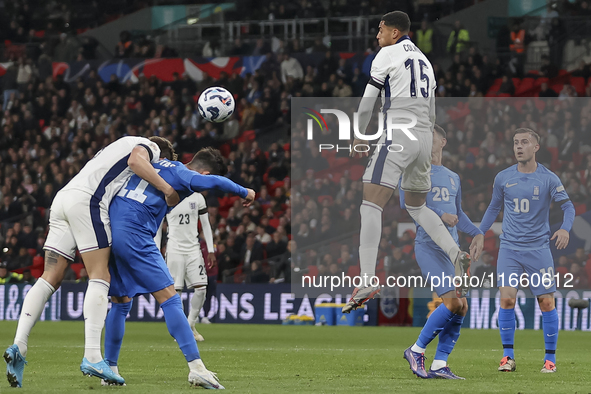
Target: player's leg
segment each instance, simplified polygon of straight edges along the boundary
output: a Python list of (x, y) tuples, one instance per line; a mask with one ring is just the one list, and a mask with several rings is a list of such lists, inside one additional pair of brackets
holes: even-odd
[(22, 387), (25, 359), (27, 352), (29, 334), (44, 310), (47, 301), (61, 284), (68, 264), (66, 258), (73, 260), (76, 246), (72, 232), (68, 224), (64, 219), (61, 207), (62, 198), (59, 192), (53, 201), (50, 217), (49, 231), (45, 246), (45, 262), (44, 271), (41, 277), (27, 293), (22, 306), (13, 345), (6, 349), (4, 353), (4, 358), (7, 364), (7, 378), (12, 387)]
[[(431, 277), (431, 285), (443, 302), (432, 312), (420, 333), (416, 342), (404, 352), (404, 357), (408, 362), (413, 373), (422, 378), (444, 378), (459, 379), (447, 367), (447, 357), (451, 351), (460, 334), (456, 322), (462, 322), (467, 309), (464, 311), (465, 299), (458, 299), (455, 290), (452, 280), (454, 269), (450, 259), (441, 249), (431, 245), (419, 243), (415, 245), (415, 255), (424, 277)], [(438, 334), (440, 338), (436, 359), (431, 367), (431, 371), (427, 372), (424, 365), (426, 348)]]
[(559, 319), (555, 304), (553, 293), (538, 296), (538, 302), (542, 315), (543, 330), (545, 346), (545, 354), (544, 365), (541, 371), (543, 373), (551, 373), (556, 372), (556, 353), (559, 325)]
[(91, 363), (96, 363), (103, 360), (101, 352), (101, 336), (108, 310), (108, 296), (110, 284), (110, 276), (108, 268), (108, 263), (111, 247), (104, 248), (83, 253), (81, 255), (83, 261), (88, 273), (89, 279), (88, 285), (84, 300), (83, 308), (83, 312), (85, 320), (85, 348), (84, 357)]
[(500, 363), (498, 370), (504, 372), (512, 372), (516, 369), (514, 350), (514, 341), (516, 325), (515, 310), (516, 297), (518, 288), (509, 286), (517, 283), (513, 279), (518, 278), (524, 271), (520, 262), (522, 258), (517, 251), (501, 248), (498, 255), (497, 272), (497, 277), (500, 293), (500, 309), (498, 315), (498, 325), (503, 347), (503, 357)]
[(3, 355), (7, 366), (6, 376), (9, 382), (12, 387), (22, 387), (24, 369), (28, 348), (28, 339), (31, 331), (43, 312), (47, 301), (60, 285), (68, 264), (67, 260), (63, 257), (52, 251), (48, 250), (45, 255), (45, 262), (44, 273), (28, 292), (23, 302), (22, 309), (18, 322), (13, 345), (6, 349)]
[(451, 379), (463, 379), (452, 373), (447, 363), (449, 356), (453, 350), (459, 338), (461, 327), (468, 310), (468, 304), (465, 297), (458, 299), (455, 291), (451, 291), (442, 297), (444, 304), (453, 314), (439, 335), (439, 341), (434, 359), (430, 369), (429, 374), (433, 377)]
[(537, 298), (542, 315), (542, 322), (545, 347), (544, 365), (540, 372), (544, 373), (551, 373), (556, 372), (556, 350), (559, 331), (559, 319), (557, 311), (555, 307), (554, 294), (556, 287), (554, 276), (554, 263), (550, 248), (528, 251), (523, 252), (523, 264), (527, 275), (530, 281), (530, 288), (532, 292)]
[[(111, 296), (112, 305), (107, 315), (105, 323), (105, 335), (104, 339), (105, 345), (105, 361), (114, 373), (119, 375), (118, 365), (118, 361), (124, 335), (126, 318), (133, 304), (133, 300), (128, 297), (123, 297)], [(115, 385), (102, 380), (102, 385)]]
[[(352, 297), (342, 311), (348, 313), (357, 308), (380, 292), (380, 288), (371, 286), (371, 278), (375, 276), (375, 270), (382, 231), (382, 216), (383, 208), (391, 197), (400, 177), (401, 171), (400, 163), (403, 159), (394, 157), (394, 153), (388, 154), (387, 147), (383, 146), (379, 149), (375, 149), (363, 176), (363, 200), (360, 207), (360, 214), (361, 220), (359, 253), (361, 286), (353, 291)], [(379, 141), (384, 144), (384, 139)]]
[[(216, 293), (217, 285), (217, 276), (208, 276), (208, 282), (207, 287), (206, 298), (203, 310), (204, 315), (201, 319), (201, 324), (210, 324), (211, 322), (208, 316), (212, 313), (213, 307), (213, 297)], [(214, 315), (212, 315), (212, 320), (214, 320)]]
[(188, 317), (188, 322), (192, 329), (194, 336), (197, 341), (203, 341), (204, 339), (202, 335), (197, 332), (195, 326), (198, 321), (200, 313), (205, 301), (207, 289), (207, 277), (204, 260), (201, 251), (198, 251), (195, 255), (187, 256), (186, 275), (187, 287), (195, 291), (190, 303), (190, 311)]
[(103, 359), (101, 351), (101, 336), (108, 310), (108, 296), (110, 285), (110, 275), (108, 265), (110, 255), (111, 235), (111, 230), (109, 222), (108, 207), (104, 208), (98, 200), (84, 192), (68, 191), (70, 201), (65, 213), (89, 277), (89, 281), (83, 305), (83, 313), (85, 321), (85, 347), (84, 356), (80, 368), (82, 373), (88, 376), (95, 376), (111, 382), (124, 384), (124, 379), (114, 374)]
[(199, 351), (191, 329), (185, 316), (180, 298), (174, 289), (173, 284), (163, 289), (152, 293), (156, 299), (160, 304), (163, 311), (166, 324), (170, 334), (177, 342), (188, 364), (190, 370), (189, 377), (189, 382), (194, 385), (198, 385), (207, 388), (219, 389), (224, 387), (219, 384), (215, 374), (206, 369), (200, 357)]

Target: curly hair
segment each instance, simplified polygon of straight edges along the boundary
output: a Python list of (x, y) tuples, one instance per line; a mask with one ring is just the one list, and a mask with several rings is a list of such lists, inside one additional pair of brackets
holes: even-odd
[(175, 161), (178, 159), (178, 155), (176, 154), (172, 143), (168, 140), (162, 137), (156, 136), (152, 136), (154, 137), (150, 137), (150, 141), (151, 141), (157, 144), (161, 152), (160, 157), (165, 158), (169, 160)]

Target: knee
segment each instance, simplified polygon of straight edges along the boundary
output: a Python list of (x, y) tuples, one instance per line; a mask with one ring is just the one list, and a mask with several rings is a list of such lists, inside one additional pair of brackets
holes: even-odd
[(538, 298), (539, 307), (542, 312), (548, 312), (553, 310), (555, 306), (554, 303), (554, 299), (550, 297), (541, 297), (543, 298)]
[(60, 287), (64, 277), (64, 272), (49, 271), (45, 271), (42, 275), (41, 278), (45, 280), (47, 282), (56, 290)]
[(453, 314), (458, 314), (462, 315), (462, 313), (464, 309), (464, 304), (461, 299), (455, 298), (449, 298), (445, 303), (450, 312), (455, 313)]
[(501, 308), (506, 309), (514, 309), (516, 301), (516, 299), (512, 298), (501, 298), (500, 303)]

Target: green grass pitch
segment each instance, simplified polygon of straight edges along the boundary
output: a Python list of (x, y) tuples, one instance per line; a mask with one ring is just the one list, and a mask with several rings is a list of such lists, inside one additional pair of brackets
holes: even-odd
[[(466, 381), (424, 380), (415, 377), (402, 357), (403, 350), (413, 343), (420, 330), (416, 328), (388, 327), (335, 327), (213, 324), (197, 326), (206, 339), (199, 346), (205, 365), (216, 373), (227, 390), (239, 393), (278, 393), (282, 392), (345, 393), (379, 392), (424, 393), (591, 393), (590, 354), (591, 335), (585, 332), (560, 332), (557, 355), (557, 374), (543, 374), (539, 372), (543, 363), (543, 339), (541, 331), (517, 331), (516, 336), (516, 351), (517, 371), (513, 373), (499, 373), (496, 369), (502, 355), (499, 334), (496, 330), (464, 330), (448, 363), (456, 374), (465, 377)], [(38, 322), (31, 336), (23, 392), (76, 393), (95, 390), (130, 393), (174, 393), (202, 389), (190, 387), (187, 381), (188, 369), (181, 353), (163, 323), (128, 323), (119, 364), (121, 373), (127, 379), (127, 387), (101, 387), (98, 379), (85, 377), (78, 371), (83, 354), (83, 324), (79, 322)], [(12, 344), (16, 322), (0, 322), (1, 348)], [(427, 366), (431, 362), (436, 346), (436, 339), (427, 350)], [(0, 393), (14, 392), (2, 376)]]

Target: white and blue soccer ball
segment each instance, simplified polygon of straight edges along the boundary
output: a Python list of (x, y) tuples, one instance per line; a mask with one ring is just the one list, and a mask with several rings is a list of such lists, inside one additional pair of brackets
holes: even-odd
[(202, 92), (198, 100), (198, 109), (201, 116), (211, 122), (220, 123), (225, 121), (233, 114), (235, 107), (235, 100), (231, 93), (227, 90), (221, 87), (211, 87)]

